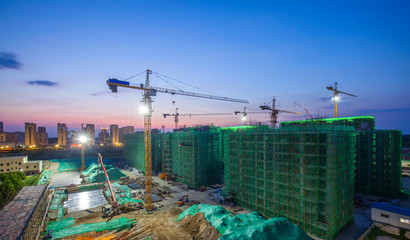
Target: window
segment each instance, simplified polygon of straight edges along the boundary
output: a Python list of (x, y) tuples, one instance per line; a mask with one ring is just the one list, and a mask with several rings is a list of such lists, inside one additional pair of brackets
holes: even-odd
[(19, 162), (19, 165), (21, 165), (21, 162)]
[(13, 170), (13, 168), (10, 169)]
[(9, 163), (7, 163), (7, 166), (9, 166)]
[(7, 172), (11, 170), (7, 169)]
[(30, 166), (26, 166), (26, 169), (30, 168), (28, 167)]
[(0, 166), (3, 166), (3, 163), (1, 163)]
[(383, 214), (381, 214), (381, 217), (388, 218), (389, 218), (389, 215)]
[(36, 165), (34, 165), (34, 168), (36, 168)]
[(3, 171), (3, 169), (0, 170), (2, 173)]
[(400, 222), (407, 223), (405, 224), (410, 224), (410, 220), (406, 219), (400, 218)]

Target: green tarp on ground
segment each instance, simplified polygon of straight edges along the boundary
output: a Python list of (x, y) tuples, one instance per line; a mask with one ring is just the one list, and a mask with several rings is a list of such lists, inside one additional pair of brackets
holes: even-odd
[(57, 217), (56, 215), (57, 220), (61, 220), (63, 218), (64, 214), (64, 210), (63, 199), (64, 199), (68, 196), (67, 195), (65, 192), (65, 190), (58, 190), (54, 192), (54, 197), (49, 207), (49, 210), (57, 210)]
[(294, 240), (298, 239), (305, 240), (311, 239), (303, 230), (296, 225), (291, 223), (286, 218), (274, 218), (266, 219), (264, 216), (257, 212), (246, 214), (242, 214), (234, 216), (232, 213), (219, 206), (199, 204), (200, 205), (194, 205), (180, 214), (177, 220), (178, 221), (189, 215), (194, 215), (198, 212), (202, 212), (210, 224), (216, 228), (221, 235), (221, 240), (232, 239), (265, 239), (278, 240), (283, 239)]
[(40, 176), (40, 179), (38, 183), (36, 184), (39, 185), (44, 184), (48, 184), (50, 181), (51, 176), (53, 175), (53, 171), (43, 171)]
[(114, 219), (108, 222), (105, 221), (96, 223), (87, 223), (75, 226), (71, 226), (74, 224), (74, 219), (70, 218), (61, 221), (48, 224), (48, 230), (53, 230), (52, 234), (54, 239), (57, 239), (77, 234), (87, 233), (92, 231), (99, 232), (106, 230), (111, 231), (115, 229), (120, 230), (128, 228), (132, 226), (137, 221), (133, 219), (128, 219), (124, 217), (120, 217), (122, 218)]
[(63, 229), (70, 226), (74, 225), (74, 218), (67, 218), (59, 221), (53, 222), (48, 223), (47, 228), (47, 230), (51, 230), (55, 231)]
[[(138, 203), (143, 201), (141, 200), (132, 199), (131, 196), (130, 188), (127, 186), (121, 185), (118, 183), (111, 183), (118, 205), (122, 205), (129, 202), (134, 203)], [(105, 184), (105, 188), (106, 186), (104, 193), (107, 198), (107, 199), (111, 198), (111, 193), (108, 187), (108, 184)]]
[[(81, 166), (81, 158), (65, 158), (61, 159), (52, 159), (49, 161), (59, 163), (59, 167), (57, 168), (57, 172), (77, 171), (80, 170)], [(84, 160), (85, 166), (88, 167), (92, 164), (97, 162), (97, 158), (95, 157), (86, 157)], [(104, 159), (104, 164), (109, 164), (117, 161), (113, 159)]]
[[(105, 175), (101, 167), (95, 163), (93, 163), (86, 169), (80, 173), (84, 176), (84, 180), (88, 183), (95, 183), (102, 182), (106, 181)], [(110, 181), (114, 181), (119, 179), (122, 177), (127, 176), (120, 171), (120, 170), (115, 167), (111, 165), (105, 165), (105, 168), (109, 177)]]

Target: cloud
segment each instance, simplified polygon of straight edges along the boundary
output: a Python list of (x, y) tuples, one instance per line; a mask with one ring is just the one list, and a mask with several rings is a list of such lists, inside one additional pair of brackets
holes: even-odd
[(33, 81), (27, 81), (26, 83), (32, 86), (38, 85), (36, 86), (42, 86), (53, 87), (58, 86), (58, 83), (56, 82), (54, 82), (46, 80), (37, 80)]
[(17, 59), (17, 57), (15, 54), (8, 52), (0, 52), (0, 70), (3, 69), (19, 69), (23, 66), (22, 65)]
[(92, 92), (91, 96), (97, 96), (104, 95), (110, 93), (110, 91), (101, 91), (103, 92), (93, 93)]

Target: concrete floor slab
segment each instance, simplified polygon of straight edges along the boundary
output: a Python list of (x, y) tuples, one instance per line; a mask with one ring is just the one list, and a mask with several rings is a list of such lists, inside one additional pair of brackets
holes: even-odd
[(68, 194), (68, 200), (64, 203), (64, 207), (68, 209), (68, 213), (78, 212), (79, 211), (88, 209), (93, 208), (104, 205), (108, 203), (104, 196), (103, 195), (101, 188), (100, 190), (95, 190), (89, 191), (79, 192)]
[(80, 184), (81, 182), (80, 173), (76, 171), (69, 171), (71, 172), (66, 172), (56, 173), (54, 174), (50, 183), (50, 187), (58, 187), (67, 186), (71, 184)]

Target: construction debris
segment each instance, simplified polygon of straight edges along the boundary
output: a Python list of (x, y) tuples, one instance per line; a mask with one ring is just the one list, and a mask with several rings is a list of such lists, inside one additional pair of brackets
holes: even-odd
[[(207, 221), (214, 227), (216, 228), (221, 235), (220, 239), (278, 239), (312, 239), (296, 225), (291, 223), (286, 218), (274, 218), (266, 219), (264, 216), (257, 212), (233, 216), (233, 214), (220, 206), (198, 204), (200, 205), (194, 205), (189, 208), (180, 214), (177, 221), (182, 220), (187, 216), (190, 215), (195, 217), (198, 212), (202, 213)], [(192, 218), (185, 222), (185, 225), (190, 227), (192, 229), (188, 221), (194, 220)]]

